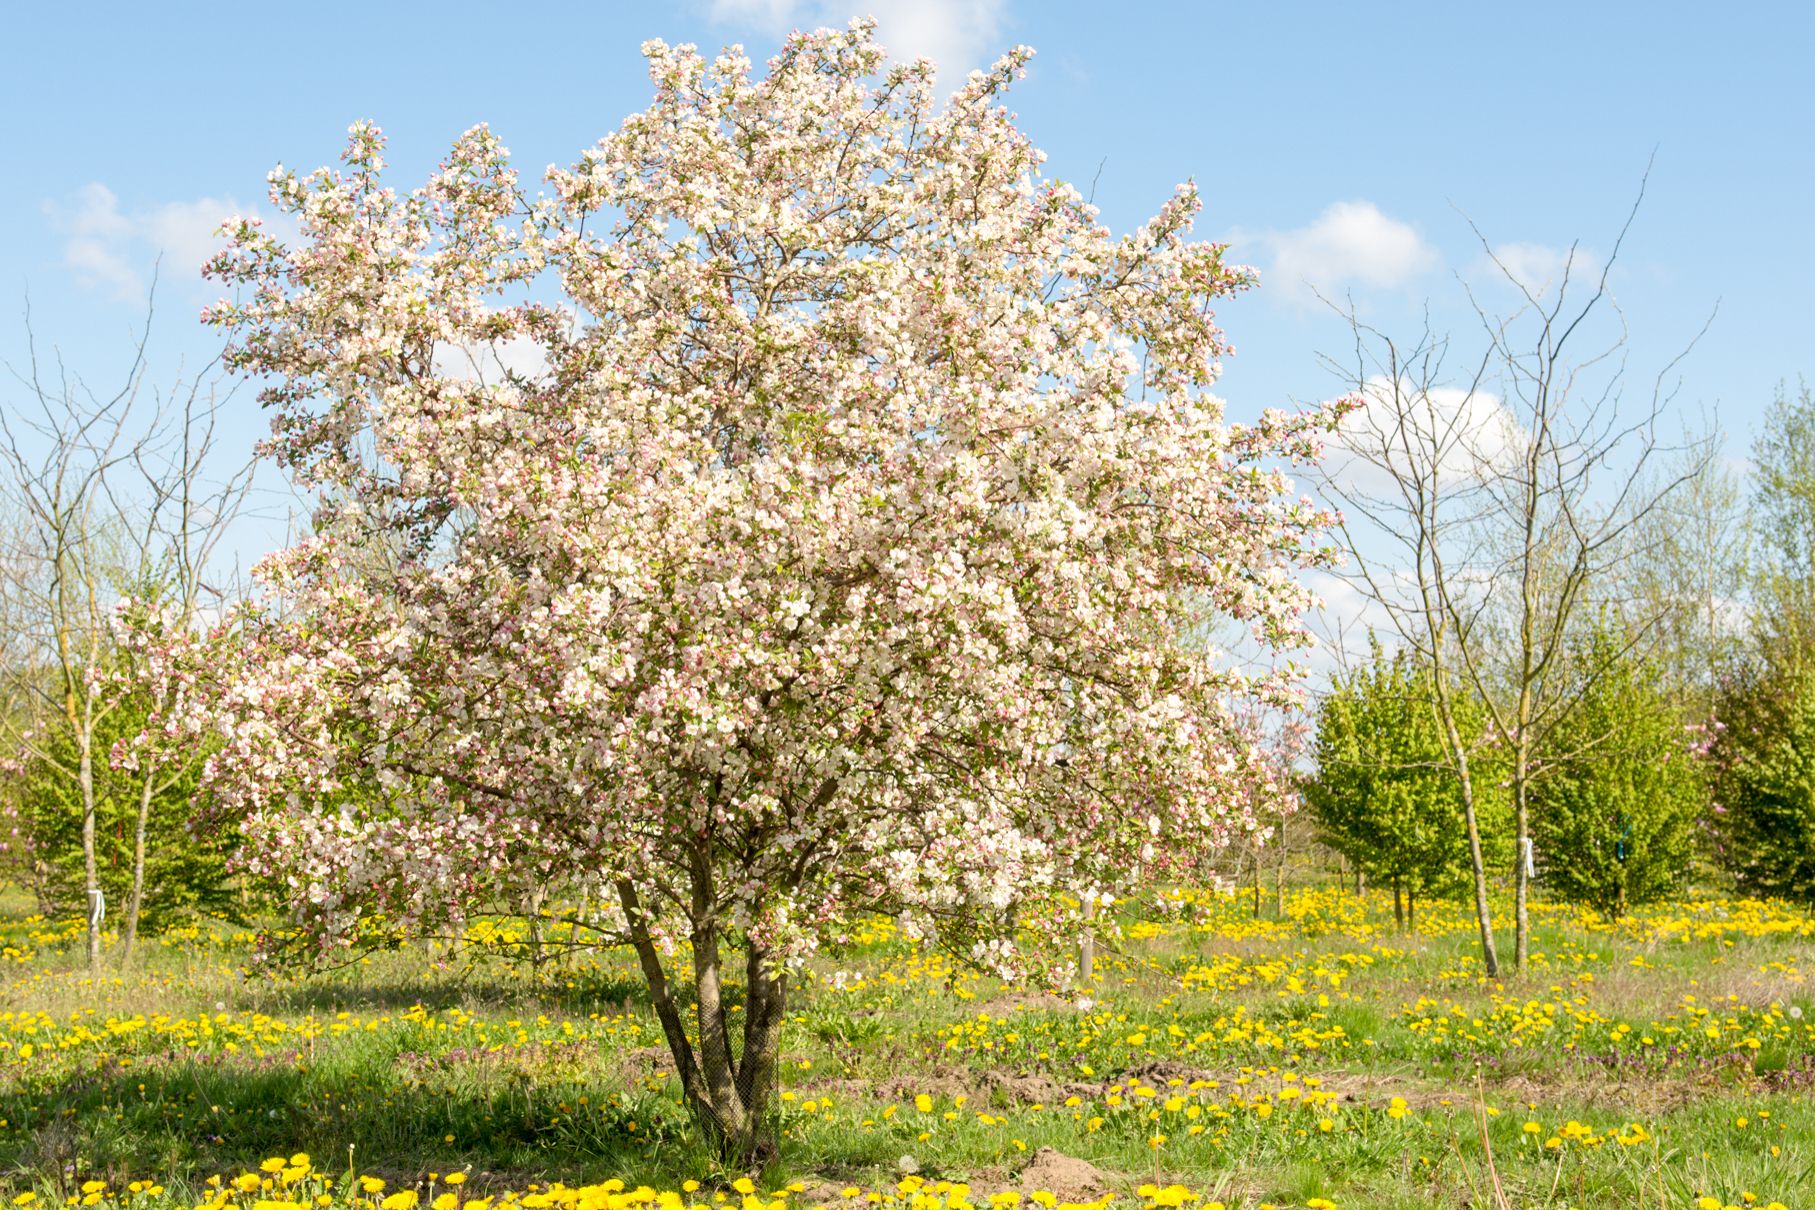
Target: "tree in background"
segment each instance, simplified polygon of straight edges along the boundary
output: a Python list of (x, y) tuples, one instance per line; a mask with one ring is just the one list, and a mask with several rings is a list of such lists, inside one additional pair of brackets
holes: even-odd
[(1696, 827), (1706, 803), (1706, 787), (1693, 733), (1685, 724), (1657, 663), (1634, 653), (1634, 637), (1598, 624), (1581, 640), (1571, 666), (1580, 670), (1580, 700), (1549, 735), (1532, 792), (1533, 836), (1543, 883), (1562, 899), (1591, 907), (1609, 917), (1623, 916), (1629, 908), (1662, 899), (1682, 885), (1689, 873)]
[[(1339, 680), (1319, 704), (1313, 754), (1316, 772), (1304, 783), (1304, 797), (1326, 843), (1376, 883), (1393, 887), (1396, 919), (1409, 924), (1418, 897), (1450, 893), (1467, 882), (1470, 866), (1469, 842), (1460, 793), (1441, 724), (1432, 699), (1429, 671), (1404, 650), (1388, 655), (1375, 644), (1369, 662)], [(1504, 828), (1483, 794), (1483, 843), (1495, 857), (1505, 857)], [(1479, 752), (1481, 734), (1478, 712), (1463, 708), (1460, 719), (1466, 743)], [(1485, 770), (1489, 763), (1478, 760), (1475, 768)]]
[(1753, 582), (1750, 647), (1720, 687), (1709, 742), (1712, 800), (1706, 835), (1714, 858), (1744, 892), (1815, 904), (1815, 396), (1805, 384), (1794, 395), (1781, 387), (1752, 450), (1755, 467), (1753, 507), (1759, 542), (1759, 566)]
[(1758, 564), (1753, 581), (1753, 630), (1757, 658), (1785, 670), (1815, 654), (1815, 393), (1804, 383), (1795, 394), (1780, 386), (1752, 448), (1754, 523), (1758, 537)]
[[(43, 365), (27, 314), (30, 365), (17, 373), (21, 396), (0, 406), (0, 481), (11, 509), (0, 550), (0, 737), (9, 742), (9, 797), (20, 833), (11, 851), (59, 911), (80, 911), (88, 918), (84, 948), (91, 968), (100, 963), (103, 904), (123, 922), (122, 961), (131, 955), (153, 860), (167, 876), (202, 870), (185, 852), (153, 855), (154, 842), (189, 849), (179, 826), (189, 813), (181, 788), (193, 784), (201, 750), (193, 742), (121, 770), (110, 770), (115, 742), (134, 732), (129, 720), (155, 715), (157, 702), (126, 673), (134, 657), (116, 643), (119, 612), (133, 597), (154, 599), (174, 625), (194, 628), (204, 607), (219, 608), (222, 592), (206, 578), (213, 555), (233, 523), (250, 485), (251, 464), (221, 472), (214, 426), (224, 404), (212, 366), (161, 391), (147, 381), (145, 357), (151, 317), (150, 309), (125, 378), (112, 393), (97, 393), (61, 366)], [(196, 888), (152, 888), (159, 902), (211, 895), (212, 873)], [(80, 868), (80, 893), (70, 900), (70, 878)], [(183, 819), (152, 818), (157, 809), (179, 812)]]
[[(690, 1109), (725, 1153), (746, 1162), (771, 1150), (781, 1022), (795, 964), (863, 913), (888, 910), (969, 960), (1006, 974), (1025, 969), (1025, 936), (1076, 940), (1079, 893), (1118, 886), (1135, 867), (1183, 877), (1284, 792), (1230, 700), (1290, 701), (1297, 676), (1236, 672), (1190, 637), (1233, 617), (1273, 652), (1302, 642), (1300, 568), (1327, 562), (1326, 513), (1291, 496), (1281, 465), (1315, 457), (1331, 410), (1230, 424), (1210, 391), (1224, 346), (1210, 307), (1250, 279), (1188, 233), (1198, 200), (1187, 187), (1131, 236), (1112, 237), (1076, 190), (1040, 177), (1040, 157), (999, 102), (1027, 56), (1016, 51), (937, 106), (928, 63), (886, 67), (869, 22), (792, 37), (760, 78), (743, 55), (646, 45), (656, 100), (529, 199), (494, 134), (474, 128), (420, 190), (388, 187), (376, 128), (355, 125), (342, 171), (273, 174), (272, 199), (301, 224), (299, 250), (243, 223), (214, 272), (247, 288), (212, 317), (234, 333), (232, 364), (268, 379), (278, 461), (325, 501), (311, 537), (263, 565), (275, 606), (245, 617), (245, 643), (204, 662), (222, 742), (209, 785), (241, 817), (251, 863), (288, 883), (304, 942), (315, 947), (455, 922), (534, 881), (616, 907), (592, 919), (600, 938), (634, 947)], [(512, 364), (476, 378), (449, 363), (501, 350)], [(399, 557), (382, 581), (357, 571), (374, 544)], [(742, 950), (742, 1027), (726, 987)]]
[(1717, 703), (1718, 720), (1710, 750), (1713, 807), (1708, 835), (1715, 859), (1742, 892), (1763, 897), (1775, 896), (1815, 906), (1815, 677), (1806, 666), (1775, 670), (1756, 664), (1735, 677)]
[[(185, 759), (165, 759), (156, 765), (114, 761), (111, 754), (127, 750), (147, 727), (155, 725), (151, 699), (135, 685), (123, 692), (97, 724), (92, 737), (96, 751), (107, 755), (94, 768), (95, 884), (120, 908), (124, 934), (134, 937), (141, 928), (154, 932), (197, 915), (233, 919), (239, 916), (239, 896), (227, 870), (231, 834), (191, 831), (191, 806), (205, 753), (192, 748)], [(10, 792), (23, 847), (14, 871), (37, 898), (40, 910), (55, 918), (80, 909), (88, 881), (82, 835), (84, 821), (79, 786), (62, 772), (76, 762), (73, 736), (54, 730), (20, 763)], [(112, 675), (127, 676), (127, 670), (116, 666)], [(123, 655), (110, 656), (116, 665), (125, 663)]]
[(1745, 480), (1720, 458), (1691, 458), (1660, 471), (1660, 480), (1681, 479), (1681, 485), (1631, 528), (1629, 557), (1619, 575), (1618, 611), (1635, 626), (1648, 628), (1643, 642), (1682, 721), (1699, 726), (1709, 721), (1722, 680), (1744, 655), (1749, 636), (1746, 602), (1758, 572), (1752, 564), (1756, 542), (1753, 505), (1747, 498)]
[[(1470, 833), (1477, 921), (1486, 973), (1499, 973), (1475, 799), (1481, 785), (1453, 716), (1466, 698), (1478, 704), (1501, 752), (1511, 801), (1516, 855), (1531, 834), (1530, 790), (1542, 770), (1541, 751), (1578, 700), (1579, 673), (1566, 668), (1571, 636), (1595, 603), (1618, 595), (1634, 529), (1666, 503), (1709, 457), (1713, 444), (1699, 439), (1676, 451), (1659, 438), (1659, 422), (1672, 401), (1674, 358), (1635, 403), (1625, 393), (1625, 332), (1609, 290), (1610, 277), (1638, 207), (1636, 202), (1604, 262), (1592, 269), (1574, 246), (1552, 282), (1522, 279), (1482, 237), (1482, 250), (1515, 302), (1508, 313), (1480, 308), (1480, 349), (1454, 374), (1447, 368), (1450, 340), (1427, 330), (1404, 345), (1346, 312), (1355, 343), (1352, 363), (1330, 361), (1364, 403), (1343, 424), (1335, 455), (1324, 464), (1326, 495), (1341, 505), (1352, 580), (1389, 617), (1397, 636), (1431, 668), (1433, 695), (1463, 799), (1465, 830)], [(1523, 967), (1530, 947), (1528, 864), (1513, 860), (1514, 969)]]
[(1716, 813), (1712, 828), (1717, 857), (1741, 891), (1760, 896), (1776, 896), (1807, 905), (1815, 904), (1815, 679), (1807, 672), (1752, 686), (1749, 698), (1736, 693), (1724, 701), (1725, 715), (1714, 749)]

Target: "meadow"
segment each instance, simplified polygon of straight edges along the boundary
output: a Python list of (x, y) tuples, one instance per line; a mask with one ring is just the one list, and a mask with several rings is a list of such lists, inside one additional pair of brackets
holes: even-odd
[(1249, 897), (1177, 893), (1170, 917), (1101, 941), (1093, 981), (1060, 994), (1007, 988), (902, 939), (884, 918), (795, 980), (785, 1037), (780, 1159), (760, 1173), (724, 1170), (681, 1110), (662, 1036), (628, 956), (553, 948), (532, 955), (519, 925), (481, 925), (462, 944), (379, 954), (332, 973), (278, 979), (254, 967), (251, 935), (231, 928), (191, 927), (144, 944), (133, 967), (92, 978), (80, 961), (80, 927), (11, 913), (0, 937), (0, 1180), (12, 1205), (279, 1207), (362, 1205), (384, 1210), (728, 1205), (743, 1210), (865, 1203), (921, 1208), (1080, 1204), (1252, 1207), (1815, 1207), (1815, 1008), (1808, 976), (1815, 918), (1777, 904), (1715, 898), (1681, 900), (1614, 923), (1565, 907), (1537, 904), (1532, 960), (1520, 976), (1484, 980), (1467, 909), (1432, 903), (1409, 931), (1395, 928), (1390, 897), (1306, 885), (1257, 908)]

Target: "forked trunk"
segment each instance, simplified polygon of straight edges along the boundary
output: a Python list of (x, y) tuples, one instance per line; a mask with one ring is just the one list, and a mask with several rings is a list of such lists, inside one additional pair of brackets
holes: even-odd
[(734, 1054), (721, 972), (721, 936), (708, 881), (696, 870), (693, 930), (695, 994), (695, 1030), (691, 1037), (647, 926), (647, 916), (633, 883), (621, 879), (616, 886), (630, 926), (631, 939), (676, 1069), (686, 1106), (726, 1162), (745, 1167), (766, 1161), (775, 1155), (774, 1109), (782, 1027), (785, 1014), (786, 978), (772, 956), (756, 944), (746, 944), (746, 998), (741, 1031), (741, 1045)]

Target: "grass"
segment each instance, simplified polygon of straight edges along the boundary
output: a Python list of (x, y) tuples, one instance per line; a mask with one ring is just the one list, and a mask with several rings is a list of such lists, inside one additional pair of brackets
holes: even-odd
[[(799, 981), (784, 1042), (783, 1152), (762, 1183), (799, 1182), (801, 1204), (839, 1200), (842, 1186), (895, 1191), (904, 1171), (985, 1191), (1020, 1187), (1044, 1147), (1100, 1170), (1071, 1200), (1177, 1185), (1230, 1206), (1498, 1206), (1693, 1206), (1697, 1204), (1815, 1206), (1815, 1011), (1805, 971), (1815, 920), (1782, 906), (1708, 899), (1669, 905), (1614, 925), (1552, 905), (1537, 905), (1532, 960), (1521, 975), (1485, 981), (1464, 907), (1432, 903), (1413, 934), (1393, 930), (1390, 900), (1301, 887), (1282, 918), (1253, 918), (1249, 902), (1191, 897), (1177, 921), (1105, 943), (1093, 986), (1060, 996), (998, 986), (896, 938), (885, 920)], [(106, 1199), (138, 1179), (190, 1204), (209, 1199), (208, 1177), (256, 1168), (265, 1158), (307, 1151), (318, 1168), (355, 1169), (401, 1191), (434, 1174), (464, 1172), (470, 1195), (617, 1179), (671, 1191), (693, 1178), (722, 1190), (734, 1179), (702, 1148), (680, 1109), (659, 1029), (622, 954), (576, 955), (530, 973), (436, 949), (384, 955), (332, 976), (281, 980), (251, 971), (249, 937), (198, 929), (149, 945), (132, 969), (91, 979), (79, 966), (74, 929), (12, 915), (0, 929), (0, 1183), (46, 1200)]]

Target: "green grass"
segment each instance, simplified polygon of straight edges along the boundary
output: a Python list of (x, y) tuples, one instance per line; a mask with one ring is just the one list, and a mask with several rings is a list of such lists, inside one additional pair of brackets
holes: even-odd
[[(821, 962), (863, 980), (848, 991), (802, 978), (784, 1041), (783, 1153), (765, 1179), (806, 1181), (811, 1195), (843, 1185), (889, 1186), (907, 1156), (920, 1175), (1003, 1189), (1046, 1146), (1098, 1166), (1114, 1190), (1177, 1182), (1234, 1205), (1298, 1206), (1325, 1197), (1344, 1209), (1493, 1204), (1495, 1174), (1511, 1206), (1687, 1206), (1701, 1196), (1815, 1207), (1815, 1018), (1805, 971), (1812, 930), (1805, 915), (1708, 903), (1612, 927), (1540, 906), (1529, 969), (1491, 984), (1482, 978), (1465, 909), (1433, 903), (1415, 935), (1392, 932), (1390, 902), (1297, 891), (1286, 920), (1252, 920), (1243, 905), (1208, 904), (1202, 921), (1106, 947), (1086, 1012), (1069, 997), (1000, 987), (883, 936)], [(468, 1169), (473, 1192), (614, 1178), (671, 1189), (687, 1178), (729, 1181), (683, 1114), (654, 1019), (625, 957), (593, 953), (528, 973), (427, 950), (385, 955), (335, 975), (300, 981), (251, 973), (244, 939), (197, 937), (149, 947), (131, 970), (89, 979), (67, 931), (15, 920), (0, 932), (21, 955), (0, 977), (0, 1184), (65, 1199), (87, 1179), (154, 1179), (193, 1199), (207, 1178), (298, 1151), (405, 1185), (431, 1173)]]

